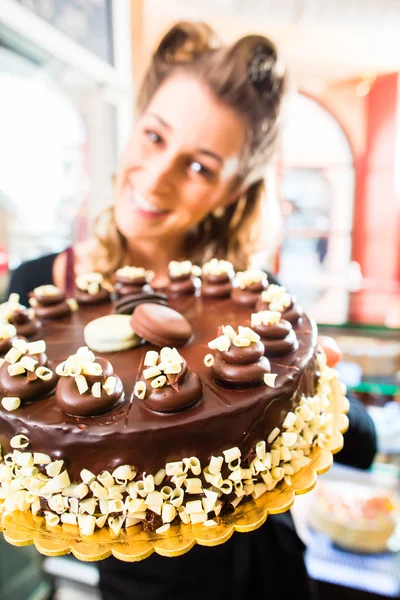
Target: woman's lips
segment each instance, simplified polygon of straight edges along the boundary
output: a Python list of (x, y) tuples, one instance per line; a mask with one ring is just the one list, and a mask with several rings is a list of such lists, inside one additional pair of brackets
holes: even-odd
[(155, 205), (139, 194), (131, 190), (130, 195), (131, 201), (135, 211), (141, 215), (147, 218), (159, 218), (165, 216), (172, 211), (161, 209)]

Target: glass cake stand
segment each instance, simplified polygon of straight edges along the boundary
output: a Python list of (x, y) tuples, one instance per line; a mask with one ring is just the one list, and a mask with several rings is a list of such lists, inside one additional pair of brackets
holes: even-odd
[(3, 513), (0, 529), (6, 541), (15, 546), (25, 546), (34, 544), (39, 552), (47, 556), (59, 556), (71, 553), (78, 559), (84, 561), (100, 561), (112, 555), (121, 560), (131, 562), (145, 559), (154, 552), (164, 556), (179, 556), (189, 551), (196, 543), (205, 546), (214, 546), (226, 542), (235, 531), (243, 533), (255, 530), (263, 524), (269, 514), (277, 514), (289, 510), (294, 502), (296, 494), (304, 494), (312, 490), (316, 483), (318, 474), (326, 472), (332, 465), (334, 453), (338, 452), (343, 446), (343, 434), (348, 426), (348, 419), (346, 415), (349, 405), (338, 378), (333, 378), (330, 383), (329, 406), (328, 411), (334, 415), (333, 424), (334, 434), (327, 440), (323, 448), (315, 447), (310, 456), (312, 462), (291, 477), (291, 487), (282, 481), (273, 491), (265, 493), (257, 499), (251, 499), (243, 504), (239, 504), (233, 512), (214, 519), (218, 524), (209, 528), (199, 523), (195, 525), (173, 524), (166, 533), (160, 534), (144, 531), (141, 525), (133, 526), (114, 535), (110, 529), (100, 529), (90, 536), (81, 535), (77, 526), (65, 524), (49, 527), (43, 517), (33, 516), (30, 511), (23, 512)]

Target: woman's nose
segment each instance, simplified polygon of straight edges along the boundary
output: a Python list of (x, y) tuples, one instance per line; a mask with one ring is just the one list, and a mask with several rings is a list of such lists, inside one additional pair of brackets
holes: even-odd
[(167, 193), (173, 189), (176, 181), (176, 164), (175, 157), (166, 153), (160, 153), (147, 161), (146, 168), (146, 174), (148, 178), (149, 191), (158, 193), (163, 192)]

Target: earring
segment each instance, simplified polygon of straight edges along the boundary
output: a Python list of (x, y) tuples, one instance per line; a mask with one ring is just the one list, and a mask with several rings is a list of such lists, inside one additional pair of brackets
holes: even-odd
[(221, 207), (214, 209), (211, 214), (214, 218), (219, 219), (223, 217), (225, 213), (225, 209), (222, 207)]

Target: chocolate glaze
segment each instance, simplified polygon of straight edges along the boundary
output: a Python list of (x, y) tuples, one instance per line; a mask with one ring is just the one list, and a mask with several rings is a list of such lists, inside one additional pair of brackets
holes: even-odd
[(110, 293), (104, 287), (100, 287), (98, 294), (92, 294), (75, 287), (74, 296), (79, 305), (95, 305), (104, 303), (110, 301)]
[(24, 308), (21, 308), (14, 311), (12, 315), (9, 318), (9, 322), (15, 326), (17, 331), (17, 336), (22, 336), (27, 338), (31, 338), (35, 336), (38, 331), (40, 326), (40, 322), (36, 318), (32, 318), (29, 316), (28, 309)]
[(232, 289), (232, 281), (227, 272), (219, 275), (203, 275), (202, 282), (201, 294), (206, 297), (215, 298), (222, 298), (229, 297), (231, 293)]
[(188, 295), (195, 294), (196, 289), (196, 285), (195, 278), (189, 273), (184, 275), (178, 276), (170, 276), (170, 282), (167, 288), (167, 294), (173, 296)]
[[(193, 296), (174, 300), (172, 306), (183, 313), (192, 326), (194, 334), (191, 342), (179, 350), (193, 371), (199, 375), (203, 386), (202, 400), (187, 410), (166, 414), (160, 414), (149, 410), (135, 397), (131, 404), (132, 392), (146, 352), (153, 347), (148, 344), (122, 352), (103, 355), (112, 362), (114, 370), (121, 378), (125, 392), (124, 400), (116, 409), (100, 417), (78, 418), (66, 415), (52, 396), (7, 413), (0, 405), (0, 441), (5, 453), (10, 450), (9, 440), (17, 433), (26, 434), (30, 440), (33, 451), (49, 453), (53, 458), (63, 458), (73, 480), (78, 480), (81, 469), (85, 467), (96, 473), (124, 464), (135, 465), (140, 472), (154, 473), (168, 462), (196, 455), (204, 464), (212, 454), (220, 455), (223, 450), (239, 446), (245, 458), (259, 440), (266, 439), (273, 428), (281, 426), (287, 413), (297, 407), (301, 394), (314, 395), (316, 387), (316, 326), (306, 315), (296, 328), (299, 345), (299, 351), (271, 361), (271, 372), (278, 374), (274, 388), (263, 385), (252, 388), (227, 390), (215, 383), (211, 369), (203, 364), (204, 357), (209, 351), (207, 343), (214, 338), (217, 325), (249, 325), (249, 310), (236, 306), (230, 299), (214, 301), (210, 319), (210, 300)], [(43, 323), (42, 335), (47, 344), (47, 353), (56, 363), (64, 360), (84, 344), (83, 330), (86, 323), (110, 312), (109, 304), (95, 307), (87, 307), (73, 313), (70, 319)]]
[(47, 359), (46, 353), (31, 355), (27, 352), (26, 356), (30, 356), (38, 361), (36, 367), (41, 366), (47, 367), (54, 372), (50, 380), (44, 381), (38, 378), (32, 372), (25, 372), (24, 374), (12, 376), (8, 373), (8, 363), (4, 363), (0, 368), (0, 393), (1, 397), (8, 396), (20, 398), (21, 402), (31, 402), (47, 395), (53, 391), (58, 380), (58, 376), (55, 372), (55, 365)]
[(117, 299), (115, 302), (115, 312), (118, 314), (132, 314), (137, 307), (138, 306), (143, 303), (151, 303), (160, 304), (165, 306), (169, 303), (166, 294), (165, 294), (152, 290), (134, 292)]
[(147, 390), (146, 395), (142, 402), (147, 408), (160, 413), (167, 413), (181, 411), (190, 407), (200, 400), (202, 392), (202, 385), (199, 376), (188, 368), (186, 362), (183, 362), (181, 373), (167, 377), (172, 385), (166, 385), (161, 388), (153, 389), (147, 381)]
[(281, 319), (277, 324), (253, 326), (253, 330), (261, 336), (261, 340), (265, 348), (265, 356), (281, 356), (298, 349), (298, 343), (296, 335), (292, 327), (291, 323), (283, 319)]
[[(122, 399), (123, 393), (123, 386), (119, 377), (114, 374), (112, 365), (109, 361), (103, 358), (96, 357), (95, 362), (99, 363), (104, 371), (100, 376), (84, 375), (88, 384), (89, 388), (84, 394), (80, 394), (75, 382), (74, 377), (66, 376), (62, 376), (57, 385), (55, 394), (56, 400), (61, 409), (68, 415), (80, 417), (91, 417), (104, 414), (115, 408), (119, 404)], [(113, 393), (109, 395), (101, 388), (101, 398), (94, 397), (90, 390), (94, 383), (99, 382), (103, 385), (109, 376), (116, 376), (116, 385)]]

